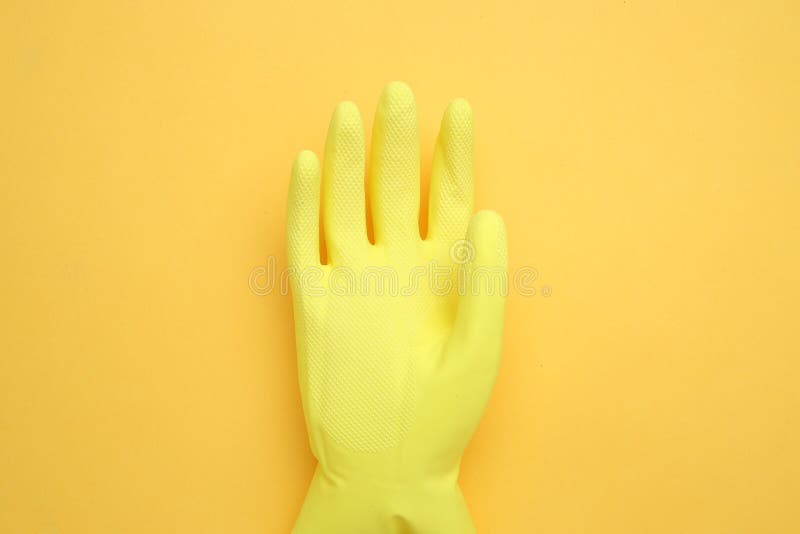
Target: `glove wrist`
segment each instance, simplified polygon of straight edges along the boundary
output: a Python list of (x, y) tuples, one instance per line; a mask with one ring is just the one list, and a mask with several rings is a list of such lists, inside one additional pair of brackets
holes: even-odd
[(318, 466), (292, 534), (318, 534), (322, 532), (342, 532), (372, 534), (403, 532), (418, 534), (435, 533), (470, 534), (475, 532), (462, 494), (455, 480), (450, 478), (396, 481), (376, 480), (356, 475), (345, 478), (331, 476)]

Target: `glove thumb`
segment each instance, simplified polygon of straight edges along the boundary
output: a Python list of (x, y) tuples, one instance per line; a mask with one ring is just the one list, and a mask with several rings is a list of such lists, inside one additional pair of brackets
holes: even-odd
[(458, 280), (459, 298), (451, 343), (457, 345), (454, 356), (460, 359), (482, 358), (483, 362), (465, 362), (468, 366), (472, 363), (487, 364), (496, 369), (500, 355), (506, 296), (508, 291), (507, 246), (505, 226), (501, 217), (493, 211), (480, 211), (472, 216), (468, 227), (466, 239), (455, 244), (451, 249), (452, 259), (461, 265)]

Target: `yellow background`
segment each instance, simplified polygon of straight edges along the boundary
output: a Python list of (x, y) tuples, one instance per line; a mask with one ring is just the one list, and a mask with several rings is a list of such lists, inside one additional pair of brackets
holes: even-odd
[(461, 481), (480, 533), (800, 533), (800, 289), (800, 214), (800, 6), (797, 2), (440, 2), (430, 1), (242, 2), (79, 1), (50, 3), (6, 0), (0, 8), (0, 298), (0, 533), (288, 533), (312, 472), (296, 382), (290, 300), (281, 295), (256, 296), (248, 288), (249, 273), (273, 254), (284, 265), (284, 204), (292, 158), (302, 147), (321, 152), (329, 114), (341, 98), (358, 102), (368, 128), (384, 82), (403, 79), (414, 88), (420, 106), (423, 170), (428, 170), (440, 116), (451, 97), (464, 96), (472, 102), (476, 123), (477, 207), (497, 209), (507, 221), (512, 269), (536, 267), (538, 295), (510, 297), (502, 368), (487, 414), (465, 457)]

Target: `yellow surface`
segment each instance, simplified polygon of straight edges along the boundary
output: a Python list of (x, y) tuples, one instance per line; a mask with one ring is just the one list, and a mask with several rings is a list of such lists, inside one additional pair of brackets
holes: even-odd
[(64, 2), (48, 6), (19, 0), (0, 6), (0, 241), (2, 248), (0, 347), (0, 533), (278, 533), (290, 530), (313, 470), (299, 399), (289, 297), (251, 293), (247, 277), (271, 254), (285, 266), (284, 213), (290, 165), (301, 147), (320, 153), (331, 110), (341, 98), (358, 102), (369, 125), (380, 88), (392, 78), (410, 82), (419, 103), (423, 171), (429, 170), (441, 110), (454, 95), (470, 99), (476, 124), (476, 207), (497, 209), (507, 222), (511, 270), (535, 266), (537, 296), (509, 295), (503, 361), (489, 408), (466, 454), (460, 482), (480, 533), (792, 533), (800, 531), (800, 340), (798, 336), (800, 201), (800, 9), (796, 2), (616, 2), (612, 3), (302, 2)]

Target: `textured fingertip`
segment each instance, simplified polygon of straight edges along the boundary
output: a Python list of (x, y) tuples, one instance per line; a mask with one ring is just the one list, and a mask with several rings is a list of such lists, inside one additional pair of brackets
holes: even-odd
[(386, 155), (389, 160), (382, 163), (387, 164), (395, 164), (394, 160), (398, 158), (410, 161), (418, 166), (418, 140), (417, 109), (414, 95), (409, 86), (402, 82), (390, 82), (383, 90), (378, 103), (375, 119), (375, 127), (373, 131), (373, 141), (380, 151), (384, 148), (392, 152)]
[(477, 266), (507, 266), (507, 242), (505, 225), (501, 216), (496, 212), (489, 210), (481, 210), (473, 215), (470, 220), (467, 233), (468, 239), (475, 248), (475, 255), (473, 263)]
[(320, 176), (320, 164), (316, 154), (308, 150), (304, 150), (299, 153), (294, 162), (292, 169), (292, 177), (290, 187), (290, 215), (299, 216), (306, 211), (310, 209), (318, 209)]
[(453, 153), (458, 151), (467, 152), (471, 152), (473, 140), (473, 116), (470, 104), (464, 98), (459, 98), (452, 101), (448, 106), (443, 117), (441, 130), (442, 134), (440, 140), (444, 145), (448, 152)]
[(460, 98), (451, 102), (446, 111), (443, 118), (438, 141), (446, 171), (446, 178), (455, 186), (452, 191), (455, 195), (464, 194), (471, 198), (473, 183), (473, 143), (473, 123), (471, 107), (466, 100)]
[(384, 87), (379, 100), (380, 104), (402, 107), (416, 110), (415, 99), (413, 92), (409, 86), (403, 82), (399, 81), (394, 81), (389, 83)]
[(318, 178), (318, 172), (320, 167), (318, 158), (315, 153), (309, 150), (304, 150), (299, 153), (295, 159), (292, 170), (292, 175), (295, 181), (300, 180)]
[[(346, 167), (352, 166), (351, 172), (363, 172), (364, 148), (363, 128), (359, 110), (355, 103), (349, 101), (345, 101), (338, 104), (332, 116), (329, 128), (325, 151), (326, 171), (341, 172)], [(328, 167), (329, 162), (333, 163), (334, 167)]]
[(452, 119), (457, 120), (460, 118), (466, 119), (471, 121), (472, 115), (472, 110), (468, 101), (464, 98), (457, 98), (451, 101), (446, 110), (445, 116)]
[(357, 105), (351, 101), (341, 101), (336, 107), (333, 114), (331, 124), (344, 129), (359, 127), (360, 129), (361, 121), (360, 112)]

